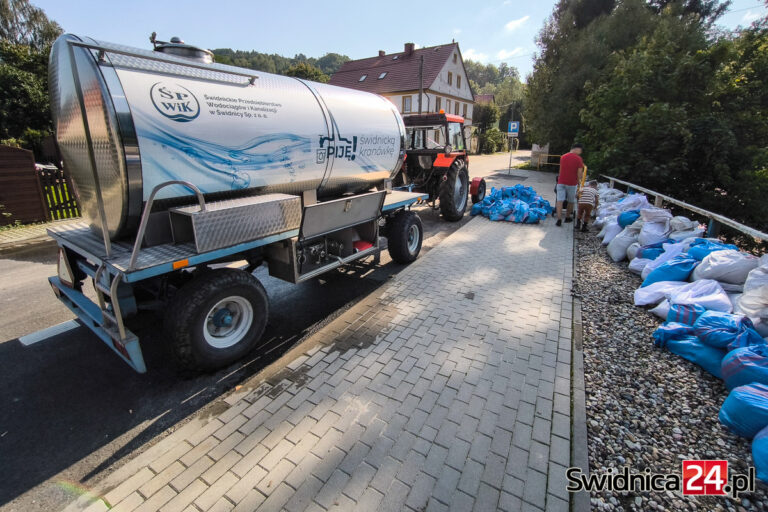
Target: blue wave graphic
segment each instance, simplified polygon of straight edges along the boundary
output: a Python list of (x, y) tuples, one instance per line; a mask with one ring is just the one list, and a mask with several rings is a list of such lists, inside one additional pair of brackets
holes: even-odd
[[(141, 139), (157, 144), (157, 148), (143, 147), (142, 160), (155, 166), (154, 175), (162, 178), (155, 183), (176, 179), (192, 180), (205, 193), (228, 190), (234, 190), (263, 185), (259, 183), (252, 183), (257, 176), (254, 171), (285, 169), (289, 183), (295, 181), (299, 172), (315, 162), (310, 138), (290, 133), (273, 133), (254, 137), (238, 145), (229, 146), (182, 134), (167, 128), (151, 117), (135, 111), (137, 134)], [(173, 193), (161, 193), (161, 196), (191, 193), (181, 187), (173, 187)]]

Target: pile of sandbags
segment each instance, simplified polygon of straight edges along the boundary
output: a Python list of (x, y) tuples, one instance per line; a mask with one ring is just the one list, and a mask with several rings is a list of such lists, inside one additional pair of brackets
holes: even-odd
[(543, 198), (532, 188), (518, 184), (512, 187), (492, 188), (488, 195), (480, 202), (473, 205), (469, 215), (482, 215), (492, 221), (504, 221), (533, 224), (545, 219), (553, 210), (549, 202)]
[(768, 255), (758, 258), (718, 239), (704, 238), (704, 226), (686, 217), (675, 216), (668, 210), (651, 206), (643, 195), (633, 194), (621, 197), (606, 187), (600, 187), (601, 197), (613, 198), (599, 207), (598, 217), (603, 221), (600, 236), (612, 261), (629, 260), (629, 270), (642, 276), (643, 283), (634, 293), (634, 305), (649, 307), (663, 322), (653, 335), (655, 345), (695, 364), (714, 376), (723, 379), (730, 392), (719, 413), (720, 422), (737, 435), (753, 438), (753, 451), (758, 477), (768, 483), (768, 341), (768, 289)]

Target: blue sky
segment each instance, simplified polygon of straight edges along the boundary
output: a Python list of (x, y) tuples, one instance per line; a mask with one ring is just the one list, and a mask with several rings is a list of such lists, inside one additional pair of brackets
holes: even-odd
[[(475, 2), (448, 0), (437, 2), (394, 0), (371, 2), (327, 0), (323, 2), (299, 0), (276, 2), (233, 0), (178, 0), (166, 2), (155, 0), (31, 0), (70, 32), (112, 42), (147, 48), (149, 35), (154, 30), (162, 40), (178, 34), (189, 43), (208, 48), (229, 48), (282, 54), (289, 57), (298, 53), (318, 57), (328, 52), (342, 53), (354, 58), (372, 57), (380, 49), (389, 53), (401, 51), (405, 42), (411, 41), (422, 47), (446, 43), (454, 39), (459, 42), (464, 57), (496, 64), (505, 62), (518, 68), (524, 77), (531, 70), (535, 36), (554, 5), (555, 0), (479, 0)], [(761, 0), (734, 0), (728, 12), (719, 23), (728, 28), (746, 25), (767, 11)]]

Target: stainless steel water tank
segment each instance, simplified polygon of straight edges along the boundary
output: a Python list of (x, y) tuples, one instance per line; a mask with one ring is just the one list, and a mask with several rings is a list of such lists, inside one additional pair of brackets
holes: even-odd
[[(53, 44), (49, 69), (52, 107), (56, 134), (64, 162), (77, 187), (83, 213), (100, 232), (96, 185), (101, 187), (109, 236), (114, 239), (134, 234), (145, 203), (155, 185), (171, 180), (189, 180), (210, 198), (277, 192), (296, 193), (315, 188), (321, 198), (366, 190), (395, 175), (404, 158), (404, 123), (393, 104), (379, 95), (225, 65), (194, 62), (184, 58), (64, 34)], [(165, 188), (157, 197), (167, 203), (192, 198), (189, 190), (178, 185)], [(95, 168), (90, 164), (89, 148), (93, 153)], [(90, 149), (86, 137), (86, 122), (90, 133)]]

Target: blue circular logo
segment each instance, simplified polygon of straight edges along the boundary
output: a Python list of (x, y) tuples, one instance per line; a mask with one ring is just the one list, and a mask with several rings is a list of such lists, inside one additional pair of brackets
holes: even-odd
[(166, 82), (158, 82), (153, 85), (150, 91), (150, 96), (153, 104), (158, 111), (164, 116), (174, 121), (181, 122), (188, 122), (198, 117), (200, 110), (200, 106), (198, 101), (191, 91), (177, 84)]

